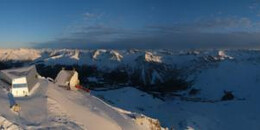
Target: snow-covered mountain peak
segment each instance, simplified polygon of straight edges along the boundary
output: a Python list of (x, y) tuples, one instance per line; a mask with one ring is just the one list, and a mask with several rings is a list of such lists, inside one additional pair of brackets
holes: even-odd
[(107, 50), (103, 49), (99, 49), (95, 51), (94, 52), (92, 58), (95, 60), (110, 59), (108, 60), (117, 61), (121, 61), (123, 57), (120, 53), (114, 50)]
[(161, 63), (162, 63), (162, 57), (160, 56), (154, 55), (153, 53), (146, 51), (144, 56), (144, 60), (147, 62)]
[(39, 50), (31, 49), (19, 48), (21, 49), (0, 49), (0, 60), (24, 60), (22, 61), (29, 60), (34, 60), (40, 57), (41, 57), (41, 52)]
[(70, 57), (77, 60), (81, 59), (79, 57), (80, 52), (79, 51), (79, 50), (75, 50), (74, 54)]
[(123, 59), (123, 56), (118, 52), (114, 50), (111, 50), (110, 53), (112, 57), (109, 59), (113, 60), (120, 61)]
[(230, 56), (225, 53), (225, 51), (221, 50), (219, 50), (218, 52), (218, 56), (221, 57), (219, 58), (223, 60), (227, 58), (228, 59), (232, 59), (234, 58)]
[(92, 58), (96, 60), (97, 60), (99, 56), (103, 53), (106, 53), (107, 51), (103, 49), (99, 49), (97, 50), (93, 53), (93, 54)]

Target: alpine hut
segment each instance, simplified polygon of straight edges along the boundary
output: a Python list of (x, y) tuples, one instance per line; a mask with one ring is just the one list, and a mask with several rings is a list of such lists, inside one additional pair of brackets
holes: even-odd
[(20, 68), (12, 69), (1, 70), (0, 73), (0, 79), (8, 84), (9, 84), (10, 88), (9, 87), (10, 92), (15, 96), (13, 97), (20, 97), (30, 95), (30, 92), (35, 85), (38, 81), (38, 74), (35, 66), (33, 65), (34, 66), (24, 67)]
[(63, 67), (62, 69), (58, 74), (55, 80), (55, 84), (62, 87), (66, 87), (67, 89), (76, 90), (77, 90), (76, 85), (78, 85), (79, 84), (78, 73), (75, 69), (71, 70), (65, 70)]

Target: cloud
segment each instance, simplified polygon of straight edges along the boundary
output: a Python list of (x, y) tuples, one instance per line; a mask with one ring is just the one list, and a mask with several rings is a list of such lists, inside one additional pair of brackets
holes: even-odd
[(259, 5), (258, 1), (255, 1), (251, 3), (248, 7), (249, 9), (253, 10), (257, 9)]
[(194, 48), (254, 48), (260, 46), (260, 33), (257, 31), (248, 31), (257, 26), (259, 27), (260, 24), (253, 23), (250, 19), (246, 18), (239, 18), (231, 17), (229, 18), (224, 18), (202, 19), (193, 22), (187, 23), (180, 23), (169, 25), (151, 25), (143, 27), (144, 28), (134, 29), (120, 28), (103, 25), (82, 26), (81, 30), (72, 33), (66, 37), (56, 38), (55, 40), (45, 43), (39, 44), (35, 47), (43, 47), (66, 48), (113, 48), (117, 49), (134, 48), (148, 48), (152, 49), (159, 48), (185, 49)]
[(233, 17), (230, 17), (226, 18), (216, 18), (208, 20), (200, 21), (196, 22), (197, 26), (207, 28), (218, 28), (216, 27), (224, 28), (241, 27), (250, 27), (252, 24), (251, 20), (248, 18), (244, 17), (240, 18)]
[(85, 38), (67, 38), (61, 39), (38, 46), (38, 47), (71, 48), (90, 48), (94, 49), (99, 48), (126, 49), (132, 48), (151, 49), (165, 48), (178, 49), (204, 48), (255, 48), (259, 47), (260, 43), (260, 39), (259, 37), (260, 33), (238, 33), (240, 32), (226, 34), (220, 33), (198, 33), (192, 32), (194, 33), (174, 33), (153, 35), (149, 35), (145, 37), (136, 36), (109, 40), (108, 41), (104, 40), (93, 39)]
[(222, 18), (204, 19), (200, 19), (193, 22), (186, 23), (182, 23), (171, 25), (153, 25), (147, 26), (148, 28), (158, 30), (164, 31), (179, 32), (223, 32), (241, 31), (245, 31), (253, 27), (254, 24), (252, 22), (249, 18), (244, 17), (240, 18), (233, 17), (230, 17), (226, 18)]
[(258, 0), (256, 0), (252, 2), (248, 7), (252, 12), (256, 14), (256, 16), (258, 16), (259, 18), (260, 14), (260, 8), (259, 4), (260, 6), (260, 1)]
[(84, 16), (83, 14), (84, 18), (88, 19), (92, 18), (96, 18), (100, 16), (100, 15), (88, 12), (86, 12), (85, 14), (84, 12)]

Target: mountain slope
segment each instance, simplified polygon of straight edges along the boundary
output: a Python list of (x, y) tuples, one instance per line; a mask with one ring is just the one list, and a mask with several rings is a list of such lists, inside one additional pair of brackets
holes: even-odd
[(105, 103), (101, 100), (87, 93), (78, 91), (69, 91), (63, 88), (61, 88), (50, 82), (45, 79), (40, 79), (31, 96), (22, 98), (17, 98), (17, 103), (20, 104), (22, 109), (20, 113), (17, 115), (10, 110), (8, 100), (7, 93), (1, 86), (0, 91), (1, 98), (0, 99), (1, 106), (5, 106), (0, 109), (0, 115), (2, 115), (8, 120), (15, 123), (18, 127), (25, 129), (78, 129), (101, 130), (107, 129), (112, 130), (116, 130), (127, 129), (125, 130), (151, 129), (149, 125), (153, 124), (146, 124), (140, 125), (135, 121), (138, 114), (136, 114), (129, 112), (128, 114), (124, 113), (113, 107)]
[[(127, 130), (136, 129), (142, 129), (135, 126), (134, 121), (129, 118), (129, 117), (122, 115), (106, 105), (99, 100), (90, 95), (83, 94), (79, 94), (76, 92), (67, 91), (61, 88), (55, 88), (54, 86), (50, 86), (50, 88), (47, 93), (48, 97), (54, 100), (60, 104), (62, 108), (64, 108), (67, 113), (68, 114), (75, 120), (80, 123), (84, 125), (86, 129), (97, 130), (109, 129), (113, 130), (122, 129), (129, 129)], [(103, 125), (98, 125), (98, 124), (102, 124)]]

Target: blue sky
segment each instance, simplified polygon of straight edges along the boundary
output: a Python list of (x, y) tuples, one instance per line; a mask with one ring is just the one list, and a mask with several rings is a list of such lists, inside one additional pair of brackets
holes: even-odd
[(260, 38), (258, 38), (260, 31), (260, 3), (256, 0), (220, 0), (216, 1), (210, 0), (118, 0), (0, 0), (0, 47), (7, 48), (29, 47), (42, 48), (119, 48), (192, 48), (257, 48), (260, 44)]

